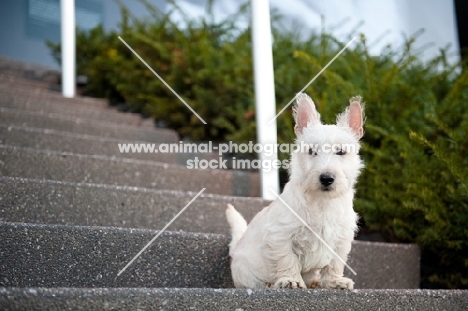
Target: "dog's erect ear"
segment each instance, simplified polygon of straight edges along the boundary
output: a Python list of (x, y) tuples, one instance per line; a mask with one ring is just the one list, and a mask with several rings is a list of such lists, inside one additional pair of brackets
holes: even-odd
[(296, 126), (295, 124), (294, 130), (297, 136), (302, 135), (302, 130), (310, 124), (313, 126), (321, 124), (320, 120), (320, 116), (315, 107), (315, 105), (309, 96), (303, 93), (296, 94), (296, 102), (293, 108), (293, 115), (295, 120)]
[(344, 127), (350, 127), (356, 138), (360, 139), (364, 134), (363, 126), (364, 122), (364, 106), (362, 102), (362, 98), (360, 96), (356, 96), (351, 98), (349, 107), (341, 114), (337, 118), (337, 125)]

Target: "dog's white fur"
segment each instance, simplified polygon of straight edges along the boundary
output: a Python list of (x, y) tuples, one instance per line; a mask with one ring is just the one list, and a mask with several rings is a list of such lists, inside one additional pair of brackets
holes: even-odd
[[(332, 153), (309, 151), (293, 152), (291, 156), (290, 179), (280, 197), (305, 221), (346, 262), (357, 227), (358, 216), (353, 209), (354, 186), (363, 164), (358, 154), (359, 140), (363, 135), (363, 107), (360, 96), (351, 98), (349, 107), (338, 117), (336, 125), (322, 125), (313, 101), (306, 94), (298, 94), (294, 109), (296, 141), (299, 145), (303, 142), (311, 145), (338, 144), (354, 144), (356, 149), (343, 155)], [(255, 216), (249, 225), (231, 204), (227, 206), (226, 215), (232, 231), (232, 240), (230, 244), (231, 268), (235, 287), (240, 288), (338, 288), (353, 289), (354, 283), (351, 279), (343, 277), (344, 264), (338, 259), (297, 218), (281, 201), (276, 200)], [(320, 177), (324, 173), (334, 176), (334, 181), (328, 188), (321, 184)]]

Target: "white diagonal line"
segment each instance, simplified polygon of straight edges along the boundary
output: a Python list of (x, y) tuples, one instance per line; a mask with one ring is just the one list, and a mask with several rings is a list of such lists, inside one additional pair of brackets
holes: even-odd
[(314, 230), (288, 205), (275, 191), (270, 188), (269, 190), (290, 210), (313, 234), (331, 251), (333, 255), (334, 255), (355, 275), (357, 275), (357, 273), (339, 256)]
[(175, 96), (186, 105), (189, 110), (197, 116), (202, 123), (207, 124), (184, 100), (184, 99), (177, 94), (170, 86), (170, 85), (165, 82), (160, 75), (156, 72), (138, 55), (124, 40), (124, 39), (119, 36), (117, 37), (126, 45), (128, 49), (130, 49), (133, 54), (145, 65), (166, 87), (170, 89)]
[[(322, 68), (310, 82), (297, 94), (304, 92), (303, 91), (315, 81), (315, 79), (319, 77), (344, 51), (357, 39), (357, 35), (341, 49), (327, 64), (324, 68)], [(296, 99), (297, 95), (279, 112), (278, 112), (276, 116), (271, 120), (270, 120), (268, 124), (271, 124), (280, 114), (284, 112), (284, 110), (288, 108), (292, 102)]]
[(134, 256), (132, 260), (121, 270), (120, 269), (119, 273), (116, 275), (119, 276), (137, 259), (154, 241), (172, 224), (197, 198), (197, 197), (201, 195), (204, 190), (207, 188), (203, 188), (191, 201), (187, 203), (187, 204), (165, 227), (159, 231), (155, 237), (148, 243), (143, 248), (136, 256)]

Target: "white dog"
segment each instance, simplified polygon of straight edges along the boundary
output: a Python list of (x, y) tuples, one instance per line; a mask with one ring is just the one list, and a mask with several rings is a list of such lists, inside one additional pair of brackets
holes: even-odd
[[(291, 154), (290, 179), (280, 196), (328, 245), (345, 263), (356, 231), (358, 217), (353, 208), (354, 186), (363, 164), (359, 156), (359, 140), (363, 135), (363, 107), (360, 96), (351, 98), (349, 107), (337, 118), (336, 125), (323, 125), (311, 99), (306, 94), (298, 94), (294, 108), (295, 128), (297, 146), (306, 145), (308, 150), (300, 150)], [(256, 215), (249, 225), (241, 215), (229, 204), (226, 213), (232, 232), (232, 240), (230, 244), (231, 267), (234, 283), (236, 288), (336, 288), (353, 289), (354, 283), (351, 279), (343, 277), (344, 263), (327, 248), (285, 205), (282, 201), (277, 199)]]

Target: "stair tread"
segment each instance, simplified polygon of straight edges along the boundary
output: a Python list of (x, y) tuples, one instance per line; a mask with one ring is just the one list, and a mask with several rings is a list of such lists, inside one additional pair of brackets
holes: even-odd
[[(103, 227), (70, 226), (0, 222), (0, 256), (3, 260), (2, 267), (3, 286), (28, 287), (32, 286), (47, 287), (201, 287), (224, 288), (233, 287), (230, 273), (228, 249), (229, 239), (226, 235), (164, 231), (159, 237), (119, 278), (115, 275), (157, 234), (156, 230)], [(356, 288), (417, 288), (419, 284), (419, 246), (412, 244), (407, 245), (354, 241), (348, 263), (358, 273), (353, 277)], [(350, 276), (349, 270), (345, 270), (345, 275)], [(19, 274), (14, 271), (24, 272)]]
[(5, 310), (57, 309), (90, 310), (135, 310), (139, 309), (164, 310), (311, 310), (325, 311), (334, 310), (358, 310), (362, 311), (389, 310), (449, 310), (458, 311), (465, 310), (468, 303), (468, 290), (356, 290), (352, 291), (338, 290), (258, 290), (242, 289), (154, 288), (51, 288), (0, 288), (0, 307)]
[(107, 137), (118, 138), (125, 140), (138, 140), (156, 143), (170, 143), (179, 141), (178, 135), (174, 130), (150, 128), (122, 124), (118, 124), (111, 122), (98, 121), (66, 116), (60, 116), (56, 114), (33, 112), (29, 112), (16, 109), (0, 107), (0, 123), (6, 125), (53, 129), (63, 131)]
[(0, 145), (0, 154), (2, 158), (0, 165), (0, 175), (12, 177), (21, 177), (37, 179), (48, 179), (72, 182), (86, 182), (128, 186), (135, 186), (160, 189), (173, 189), (197, 192), (206, 187), (206, 192), (226, 195), (247, 196), (259, 196), (259, 173), (242, 171), (190, 169), (178, 165), (125, 158), (121, 158), (98, 155), (89, 155), (60, 152), (5, 145)]
[(8, 94), (24, 98), (33, 98), (37, 100), (51, 100), (83, 106), (93, 107), (100, 108), (105, 108), (109, 106), (109, 100), (102, 98), (96, 98), (77, 95), (72, 98), (65, 98), (60, 92), (56, 91), (52, 91), (46, 88), (40, 86), (34, 87), (27, 87), (19, 85), (15, 83), (7, 83), (3, 82), (5, 83), (0, 83), (0, 94)]
[(24, 96), (24, 97), (11, 94), (0, 93), (0, 107), (38, 113), (51, 113), (59, 115), (68, 116), (93, 120), (111, 122), (118, 124), (122, 122), (132, 125), (138, 125), (142, 124), (144, 120), (141, 116), (137, 114), (120, 112), (107, 106), (106, 107), (90, 106), (74, 104), (58, 100), (47, 100)]
[[(160, 190), (145, 188), (116, 186), (103, 184), (60, 182), (60, 181), (4, 177), (0, 177), (0, 219), (11, 222), (24, 222), (50, 224), (109, 226), (132, 228), (160, 229), (166, 225), (197, 193), (172, 190)], [(225, 218), (226, 203), (232, 203), (249, 222), (256, 213), (270, 203), (260, 198), (236, 197), (202, 193), (191, 205), (171, 226), (171, 230), (193, 232), (229, 234), (229, 230)]]
[(19, 126), (15, 126), (0, 124), (0, 144), (21, 147), (32, 148), (59, 152), (80, 153), (90, 155), (99, 155), (123, 158), (129, 158), (157, 162), (177, 164), (186, 166), (188, 159), (193, 159), (197, 157), (200, 159), (220, 159), (218, 153), (210, 152), (205, 153), (187, 152), (178, 152), (174, 153), (166, 152), (130, 152), (121, 152), (119, 149), (119, 144), (153, 145), (156, 150), (166, 143), (150, 143), (142, 141), (132, 140), (126, 140), (114, 138), (49, 129)]

